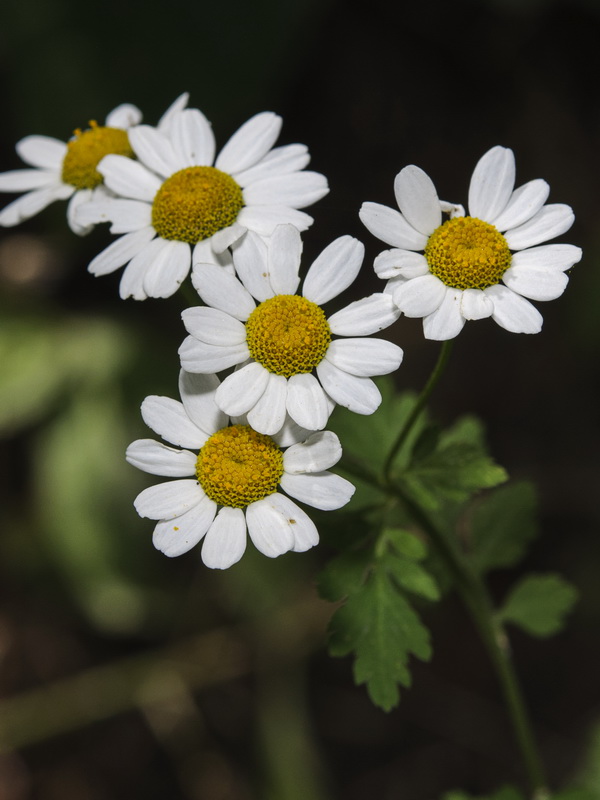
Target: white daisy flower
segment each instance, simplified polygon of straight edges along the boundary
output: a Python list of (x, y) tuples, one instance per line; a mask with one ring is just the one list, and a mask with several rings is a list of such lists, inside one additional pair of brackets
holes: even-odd
[[(0, 175), (0, 192), (26, 192), (26, 194), (11, 203), (0, 212), (0, 226), (11, 227), (32, 217), (55, 201), (71, 198), (67, 208), (67, 223), (76, 234), (83, 235), (89, 232), (93, 226), (88, 223), (82, 224), (76, 215), (77, 209), (84, 203), (109, 196), (97, 167), (102, 158), (108, 154), (118, 154), (126, 159), (135, 158), (128, 136), (132, 128), (140, 123), (143, 114), (135, 105), (122, 104), (109, 113), (103, 127), (92, 120), (86, 130), (76, 130), (74, 136), (66, 143), (51, 137), (34, 135), (25, 137), (15, 147), (22, 160), (35, 168), (10, 171)], [(159, 123), (159, 129), (168, 129), (172, 115), (186, 106), (188, 95), (183, 93), (167, 111)]]
[[(375, 203), (363, 203), (359, 217), (373, 234), (394, 248), (381, 253), (373, 265), (378, 276), (388, 280), (385, 291), (391, 294), (399, 309), (408, 317), (422, 317), (425, 338), (446, 341), (457, 336), (466, 321), (490, 317), (509, 332), (538, 333), (542, 326), (542, 316), (526, 298), (543, 301), (555, 299), (563, 293), (568, 281), (565, 271), (580, 260), (582, 253), (579, 247), (566, 244), (540, 244), (567, 232), (574, 220), (572, 209), (564, 204), (545, 204), (549, 191), (549, 185), (542, 179), (533, 180), (515, 189), (515, 162), (512, 150), (498, 146), (488, 151), (478, 162), (471, 178), (468, 201), (470, 215), (466, 217), (464, 208), (440, 201), (430, 178), (414, 164), (405, 168), (396, 176), (394, 187), (400, 212)], [(442, 224), (442, 212), (448, 212), (451, 218)]]
[(401, 348), (387, 340), (365, 337), (390, 325), (400, 315), (389, 294), (377, 293), (352, 303), (328, 317), (320, 306), (350, 287), (360, 269), (364, 254), (364, 245), (350, 236), (342, 236), (329, 245), (312, 264), (303, 283), (302, 294), (297, 294), (302, 246), (299, 232), (291, 225), (278, 226), (268, 243), (249, 233), (233, 250), (233, 259), (238, 278), (210, 264), (195, 265), (192, 280), (206, 307), (189, 308), (181, 314), (188, 334), (179, 351), (183, 368), (190, 372), (207, 373), (240, 367), (222, 382), (215, 399), (221, 409), (232, 416), (246, 414), (254, 430), (270, 435), (278, 432), (288, 414), (301, 427), (311, 430), (323, 430), (336, 403), (362, 415), (374, 413), (382, 398), (370, 376), (395, 372), (404, 357)]
[(247, 531), (256, 548), (268, 557), (275, 557), (291, 550), (302, 553), (317, 544), (319, 537), (314, 523), (286, 494), (315, 508), (329, 510), (340, 508), (349, 501), (355, 490), (350, 482), (327, 471), (341, 456), (341, 447), (336, 434), (326, 431), (312, 434), (305, 438), (294, 425), (286, 425), (279, 435), (272, 438), (256, 432), (242, 420), (230, 426), (228, 417), (215, 405), (215, 393), (220, 382), (215, 375), (191, 375), (182, 370), (179, 382), (182, 403), (167, 397), (150, 396), (142, 403), (142, 414), (146, 424), (167, 441), (186, 449), (173, 448), (153, 440), (137, 440), (128, 447), (126, 457), (129, 463), (149, 473), (177, 479), (149, 487), (139, 494), (134, 504), (140, 516), (159, 521), (152, 536), (155, 547), (170, 557), (185, 553), (203, 539), (201, 558), (208, 567), (224, 569), (239, 561), (245, 551)]
[(106, 185), (122, 198), (88, 205), (80, 211), (82, 224), (111, 221), (111, 232), (125, 234), (89, 263), (89, 270), (96, 275), (107, 274), (127, 264), (120, 285), (120, 295), (138, 300), (171, 296), (187, 276), (192, 262), (227, 263), (227, 248), (250, 230), (269, 237), (278, 223), (291, 223), (303, 231), (312, 223), (312, 218), (299, 209), (316, 202), (328, 192), (327, 180), (321, 174), (304, 170), (310, 159), (307, 148), (299, 144), (273, 148), (282, 124), (281, 118), (272, 112), (260, 113), (249, 120), (233, 135), (215, 159), (215, 141), (210, 124), (198, 109), (188, 109), (175, 115), (170, 132), (166, 135), (148, 126), (137, 126), (129, 138), (139, 162), (117, 156), (107, 156), (99, 166)]

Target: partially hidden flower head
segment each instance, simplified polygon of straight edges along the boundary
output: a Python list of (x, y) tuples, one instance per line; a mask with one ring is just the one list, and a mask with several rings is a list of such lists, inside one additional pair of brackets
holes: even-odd
[[(85, 203), (110, 196), (104, 184), (103, 177), (97, 169), (99, 163), (107, 154), (117, 154), (126, 159), (135, 158), (129, 138), (132, 129), (141, 122), (142, 113), (135, 105), (122, 104), (109, 113), (103, 126), (91, 121), (88, 128), (76, 130), (72, 138), (66, 142), (47, 136), (31, 135), (17, 142), (16, 149), (22, 160), (33, 168), (16, 170), (0, 174), (0, 192), (26, 192), (23, 196), (12, 202), (0, 212), (0, 225), (7, 227), (16, 225), (32, 217), (57, 200), (70, 199), (67, 209), (67, 220), (71, 229), (80, 236), (88, 233), (94, 225), (81, 222), (77, 217), (77, 209)], [(167, 129), (173, 113), (185, 107), (189, 95), (183, 94), (172, 105), (163, 116), (158, 124), (158, 129)]]
[(126, 457), (129, 463), (149, 473), (175, 479), (149, 487), (138, 495), (134, 504), (140, 516), (158, 521), (153, 534), (154, 546), (168, 556), (177, 556), (186, 552), (203, 539), (201, 558), (208, 567), (224, 569), (239, 561), (245, 551), (248, 533), (255, 547), (266, 556), (275, 557), (289, 551), (304, 552), (318, 543), (318, 531), (310, 518), (290, 497), (318, 509), (331, 510), (345, 505), (354, 493), (354, 487), (349, 481), (328, 471), (341, 457), (341, 448), (337, 435), (328, 431), (309, 433), (288, 422), (277, 436), (271, 437), (258, 433), (243, 419), (232, 421), (217, 407), (214, 400), (219, 381), (215, 375), (194, 375), (181, 371), (179, 383), (181, 402), (167, 397), (149, 396), (142, 403), (142, 415), (149, 427), (177, 448), (149, 439), (135, 441), (128, 447)]
[(96, 275), (104, 275), (126, 265), (120, 284), (120, 296), (140, 300), (172, 296), (187, 276), (192, 262), (231, 263), (228, 248), (249, 230), (269, 237), (278, 223), (290, 223), (303, 230), (312, 223), (312, 218), (300, 209), (317, 201), (328, 192), (327, 180), (321, 174), (304, 170), (310, 159), (306, 146), (297, 144), (273, 148), (283, 122), (279, 116), (270, 112), (259, 113), (246, 122), (229, 140), (215, 158), (216, 147), (211, 125), (198, 109), (186, 109), (175, 115), (170, 131), (166, 134), (146, 125), (137, 126), (129, 138), (138, 161), (118, 156), (108, 156), (98, 165), (106, 184), (120, 199), (90, 204), (80, 211), (82, 223), (112, 222), (111, 232), (123, 235), (89, 263), (89, 271)]
[(370, 376), (394, 372), (404, 357), (401, 348), (388, 340), (366, 337), (389, 326), (400, 315), (390, 296), (379, 292), (352, 303), (327, 317), (321, 306), (349, 287), (359, 272), (364, 256), (363, 244), (351, 236), (341, 236), (324, 249), (307, 271), (301, 294), (297, 294), (302, 247), (300, 233), (291, 225), (278, 226), (267, 244), (250, 233), (232, 251), (237, 277), (211, 264), (194, 265), (193, 284), (206, 305), (185, 310), (182, 315), (188, 334), (179, 351), (183, 368), (190, 372), (204, 373), (219, 372), (235, 366), (236, 370), (224, 379), (216, 394), (217, 405), (231, 416), (246, 414), (254, 430), (271, 435), (280, 429), (288, 414), (299, 426), (311, 430), (323, 430), (336, 403), (362, 415), (374, 413), (382, 398)]
[[(541, 244), (566, 232), (575, 220), (572, 209), (566, 204), (546, 204), (550, 188), (543, 179), (533, 180), (515, 189), (515, 162), (512, 150), (497, 146), (487, 152), (477, 163), (471, 179), (468, 198), (468, 216), (463, 207), (440, 201), (433, 183), (426, 173), (414, 165), (406, 167), (396, 176), (394, 190), (400, 211), (374, 203), (364, 203), (360, 211), (360, 219), (374, 235), (394, 248), (378, 255), (373, 267), (380, 278), (387, 279), (386, 292), (391, 293), (399, 309), (408, 317), (423, 318), (424, 337), (435, 340), (446, 340), (456, 337), (467, 321), (490, 317), (509, 332), (538, 333), (542, 326), (542, 315), (528, 300), (545, 301), (555, 299), (563, 293), (568, 281), (565, 271), (581, 259), (581, 248), (567, 244)], [(449, 213), (450, 219), (442, 221), (443, 212)]]

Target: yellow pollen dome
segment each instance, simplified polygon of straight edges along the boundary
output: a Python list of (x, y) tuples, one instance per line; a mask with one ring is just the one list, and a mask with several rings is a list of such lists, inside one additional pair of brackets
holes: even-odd
[(435, 230), (429, 238), (424, 252), (431, 272), (445, 284), (455, 289), (484, 289), (500, 282), (502, 276), (511, 263), (511, 253), (505, 238), (493, 225), (473, 217), (459, 217), (446, 222)]
[(103, 177), (96, 169), (97, 165), (106, 155), (113, 154), (134, 158), (135, 155), (130, 145), (126, 130), (116, 128), (99, 126), (95, 121), (89, 121), (90, 128), (83, 131), (79, 129), (75, 131), (74, 138), (67, 142), (67, 152), (63, 160), (62, 175), (62, 180), (66, 183), (74, 186), (78, 189), (92, 189), (99, 185), (103, 182)]
[(248, 425), (234, 425), (218, 431), (211, 436), (199, 452), (196, 465), (196, 476), (201, 486), (208, 497), (220, 505), (230, 507), (243, 508), (274, 493), (283, 474), (283, 453), (271, 437), (257, 432)]
[(261, 303), (252, 313), (246, 323), (247, 344), (252, 358), (272, 373), (288, 378), (296, 374), (309, 373), (322, 361), (331, 341), (331, 332), (324, 313), (319, 306), (303, 297), (296, 295), (278, 295)]
[(154, 198), (152, 210), (152, 224), (158, 235), (164, 239), (187, 242), (192, 245), (210, 237), (219, 231), (233, 224), (244, 204), (242, 190), (231, 176), (213, 167), (203, 166), (195, 166), (178, 171), (165, 181)]

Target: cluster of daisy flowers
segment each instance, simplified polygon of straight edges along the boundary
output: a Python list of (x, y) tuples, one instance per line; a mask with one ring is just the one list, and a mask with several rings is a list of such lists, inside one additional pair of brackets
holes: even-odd
[(141, 470), (173, 479), (144, 490), (134, 502), (139, 515), (156, 520), (153, 544), (168, 556), (181, 555), (202, 540), (201, 558), (208, 567), (227, 568), (243, 557), (248, 534), (256, 549), (270, 557), (311, 548), (319, 541), (313, 521), (292, 499), (324, 511), (340, 508), (350, 500), (355, 487), (330, 471), (343, 453), (337, 435), (324, 429), (336, 404), (362, 416), (374, 413), (382, 400), (372, 377), (396, 372), (404, 356), (399, 346), (376, 335), (404, 316), (422, 318), (425, 338), (444, 341), (457, 336), (467, 320), (490, 318), (510, 332), (538, 333), (543, 319), (532, 302), (560, 297), (568, 281), (566, 271), (581, 259), (581, 249), (569, 244), (542, 244), (568, 231), (574, 219), (570, 206), (547, 203), (549, 185), (539, 178), (516, 188), (513, 151), (494, 146), (476, 164), (469, 188), (468, 207), (440, 200), (432, 180), (418, 166), (406, 166), (395, 178), (394, 189), (398, 210), (373, 202), (364, 203), (359, 214), (368, 231), (391, 247), (376, 257), (373, 270), (385, 282), (383, 289), (329, 314), (323, 307), (351, 286), (363, 265), (364, 246), (350, 235), (337, 238), (312, 262), (301, 282), (302, 234), (314, 221), (304, 210), (329, 192), (325, 176), (305, 169), (311, 157), (303, 144), (276, 146), (283, 120), (271, 111), (257, 114), (240, 127), (218, 152), (210, 122), (181, 95), (154, 126), (143, 124), (141, 111), (131, 104), (117, 107), (100, 127), (94, 120), (65, 143), (45, 136), (29, 136), (17, 143), (17, 153), (31, 168), (0, 174), (0, 191), (25, 193), (0, 211), (0, 225), (13, 226), (37, 214), (55, 200), (68, 199), (67, 221), (79, 236), (106, 221), (117, 238), (88, 265), (96, 277), (124, 268), (119, 289), (122, 299), (170, 298), (191, 272), (199, 303), (182, 312), (187, 335), (180, 348), (180, 400), (151, 396), (142, 403), (143, 421), (171, 446), (149, 439), (135, 441), (127, 450), (127, 460)]

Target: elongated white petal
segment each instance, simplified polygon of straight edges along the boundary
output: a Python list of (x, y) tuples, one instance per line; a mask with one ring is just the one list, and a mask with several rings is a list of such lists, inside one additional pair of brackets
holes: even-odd
[(409, 250), (423, 251), (429, 238), (412, 227), (399, 211), (377, 203), (367, 202), (361, 206), (359, 213), (360, 219), (370, 232), (375, 236), (393, 247)]
[(109, 113), (106, 118), (105, 123), (106, 127), (112, 127), (124, 129), (128, 129), (140, 123), (142, 119), (142, 112), (138, 107), (132, 104), (126, 103), (118, 106)]
[(365, 377), (388, 374), (399, 368), (403, 358), (403, 350), (395, 344), (386, 340), (374, 338), (349, 338), (335, 340), (331, 342), (325, 357), (328, 361), (338, 368), (353, 375)]
[(292, 549), (295, 542), (290, 523), (284, 515), (269, 502), (269, 497), (248, 505), (246, 512), (246, 520), (250, 537), (255, 547), (267, 557), (274, 558)]
[(312, 264), (304, 281), (302, 295), (315, 303), (320, 305), (337, 296), (352, 284), (359, 272), (364, 256), (364, 245), (358, 240), (350, 236), (341, 236), (326, 247)]
[(330, 431), (318, 431), (309, 436), (305, 441), (289, 447), (284, 453), (284, 471), (289, 474), (295, 474), (321, 472), (330, 468), (338, 462), (342, 455), (342, 449), (339, 439), (336, 434)]
[(196, 506), (180, 516), (168, 521), (159, 522), (155, 527), (152, 540), (154, 547), (169, 557), (175, 557), (187, 552), (201, 540), (209, 528), (216, 514), (217, 504), (205, 495)]
[(233, 262), (239, 279), (250, 294), (260, 302), (275, 295), (270, 280), (268, 264), (267, 247), (263, 239), (256, 233), (250, 231), (233, 247)]
[(55, 170), (41, 169), (22, 169), (5, 172), (0, 174), (0, 192), (23, 192), (44, 187), (48, 187), (61, 181)]
[(170, 136), (175, 152), (179, 169), (190, 166), (209, 166), (213, 164), (215, 153), (215, 138), (210, 124), (206, 117), (197, 109), (187, 109), (175, 115), (171, 123)]
[(67, 203), (67, 222), (72, 231), (78, 235), (83, 236), (92, 231), (93, 225), (80, 225), (78, 218), (78, 212), (83, 206), (90, 202), (93, 195), (93, 190), (87, 189), (75, 191)]
[[(283, 426), (277, 433), (271, 436), (280, 448), (287, 448), (295, 444), (306, 440), (314, 431), (306, 429), (298, 425), (288, 414)], [(329, 403), (332, 409), (336, 407), (329, 397)], [(289, 380), (288, 382), (288, 390), (289, 388)]]
[(405, 278), (409, 279), (417, 277), (428, 273), (429, 267), (426, 259), (422, 254), (411, 251), (394, 248), (394, 249), (383, 251), (377, 256), (374, 262), (374, 270), (378, 277), (384, 279), (391, 278), (400, 275)]
[(185, 327), (189, 334), (200, 340), (210, 344), (227, 346), (241, 344), (246, 340), (246, 330), (244, 325), (238, 320), (226, 313), (214, 308), (206, 306), (190, 307), (183, 311), (181, 316)]
[(254, 182), (279, 175), (286, 175), (304, 169), (310, 161), (307, 146), (300, 144), (293, 144), (270, 150), (262, 159), (249, 169), (236, 173), (236, 182), (243, 188)]
[(293, 208), (303, 208), (316, 202), (326, 195), (329, 191), (327, 180), (322, 174), (310, 171), (303, 171), (285, 175), (271, 177), (250, 184), (243, 190), (244, 200), (249, 205), (271, 205), (280, 204)]
[(299, 426), (308, 430), (322, 430), (326, 425), (333, 408), (318, 380), (314, 375), (306, 373), (292, 376), (288, 380), (287, 403), (287, 410), (290, 416)]
[(189, 93), (184, 92), (171, 104), (161, 117), (156, 127), (162, 132), (168, 135), (170, 132), (173, 121), (176, 115), (186, 107), (189, 99)]
[(207, 567), (217, 569), (226, 569), (241, 559), (246, 549), (246, 524), (244, 512), (240, 509), (227, 507), (221, 509), (214, 520), (205, 537), (201, 553), (202, 560)]
[(271, 236), (276, 226), (282, 224), (292, 224), (300, 231), (306, 231), (313, 223), (313, 218), (303, 211), (282, 205), (261, 205), (242, 208), (236, 220), (250, 230), (254, 231), (262, 236)]
[(247, 231), (246, 227), (236, 222), (218, 231), (210, 238), (210, 242), (213, 249), (217, 254), (221, 253), (244, 237)]
[(574, 215), (570, 206), (563, 204), (550, 204), (545, 206), (531, 219), (518, 227), (508, 231), (504, 234), (510, 248), (516, 250), (528, 248), (554, 238), (566, 232), (574, 222)]
[(194, 286), (205, 303), (229, 314), (240, 321), (246, 321), (256, 306), (251, 295), (238, 279), (217, 266), (209, 264), (194, 265), (192, 280)]
[(109, 274), (125, 264), (144, 249), (156, 235), (153, 228), (146, 228), (126, 234), (115, 241), (91, 261), (87, 270), (97, 276)]
[(57, 200), (66, 199), (74, 193), (75, 187), (59, 183), (40, 189), (34, 190), (15, 200), (4, 208), (0, 213), (0, 226), (11, 227), (32, 217)]
[(366, 415), (373, 413), (379, 406), (381, 402), (381, 395), (375, 383), (369, 377), (357, 377), (339, 369), (325, 358), (317, 368), (317, 374), (327, 394), (338, 404), (356, 413)]
[(277, 225), (269, 242), (268, 259), (268, 269), (271, 286), (275, 294), (295, 294), (300, 281), (299, 272), (303, 247), (299, 231), (293, 225)]
[(540, 210), (546, 201), (550, 188), (546, 181), (539, 179), (531, 181), (515, 190), (512, 194), (505, 209), (495, 219), (491, 221), (498, 230), (503, 231), (517, 227), (531, 218)]
[(233, 174), (247, 169), (259, 162), (271, 148), (278, 137), (283, 119), (271, 112), (264, 112), (254, 116), (241, 126), (225, 145), (218, 156), (215, 165), (218, 169)]
[(209, 239), (200, 241), (193, 248), (192, 265), (206, 264), (212, 264), (226, 268), (229, 274), (234, 275), (235, 271), (233, 267), (233, 263), (231, 253), (227, 250), (222, 253), (216, 253), (212, 246), (213, 236)]
[(321, 510), (332, 510), (340, 508), (348, 503), (355, 491), (354, 485), (340, 476), (325, 471), (316, 473), (291, 475), (284, 473), (280, 482), (281, 488), (288, 494), (301, 502)]
[(513, 267), (537, 267), (552, 270), (565, 271), (581, 260), (582, 254), (581, 248), (568, 244), (553, 244), (529, 248), (525, 250), (521, 250), (513, 254), (511, 265)]
[(266, 388), (258, 401), (248, 412), (248, 422), (257, 432), (270, 435), (277, 433), (283, 425), (286, 417), (287, 379), (280, 375), (269, 374)]
[(468, 198), (468, 206), (470, 215), (488, 222), (493, 222), (505, 209), (513, 191), (515, 178), (515, 162), (512, 150), (500, 146), (496, 146), (488, 151), (477, 163), (471, 179)]
[[(157, 237), (149, 247), (153, 247), (152, 262), (149, 266), (144, 279), (144, 289), (149, 297), (160, 298), (166, 298), (172, 296), (183, 282), (189, 273), (191, 262), (191, 252), (190, 245), (186, 242), (166, 240)], [(154, 242), (161, 243), (160, 247), (154, 244)]]
[(427, 274), (402, 283), (395, 291), (393, 295), (394, 302), (405, 315), (412, 318), (424, 317), (438, 309), (445, 297), (447, 288), (435, 275)]
[(146, 425), (170, 443), (189, 448), (200, 449), (208, 437), (206, 433), (195, 425), (190, 419), (182, 403), (171, 398), (151, 395), (145, 398), (141, 406), (142, 417)]
[(198, 372), (202, 373), (219, 372), (243, 362), (250, 356), (246, 343), (229, 346), (212, 345), (202, 342), (191, 336), (187, 336), (178, 350), (182, 366), (186, 371), (194, 373)]
[(369, 296), (353, 302), (328, 318), (328, 323), (332, 333), (341, 336), (365, 336), (382, 330), (386, 328), (398, 319), (401, 313), (390, 295), (382, 293), (375, 293)]
[(292, 549), (296, 552), (303, 552), (318, 544), (319, 540), (318, 532), (315, 525), (307, 514), (294, 503), (291, 499), (280, 493), (275, 493), (259, 502), (265, 504), (269, 504), (275, 511), (279, 513), (289, 526), (294, 539), (294, 544)]
[(252, 362), (237, 370), (223, 380), (216, 393), (215, 400), (218, 406), (227, 414), (232, 417), (237, 417), (247, 412), (256, 405), (266, 390), (269, 380), (269, 374), (265, 368), (256, 362)]
[(492, 300), (494, 307), (492, 318), (502, 327), (511, 332), (532, 334), (540, 332), (543, 321), (542, 316), (528, 300), (516, 294), (510, 289), (501, 285), (496, 285), (484, 290), (487, 296)]
[(462, 330), (465, 320), (461, 312), (461, 298), (462, 292), (459, 290), (447, 288), (444, 298), (438, 308), (432, 313), (424, 318), (423, 322), (424, 338), (441, 341), (453, 338)]
[(139, 125), (132, 129), (128, 134), (131, 145), (137, 156), (143, 164), (164, 178), (168, 178), (180, 168), (173, 146), (167, 137), (156, 128), (146, 125)]
[(195, 479), (181, 479), (158, 484), (147, 488), (139, 494), (134, 502), (134, 506), (140, 516), (156, 520), (162, 520), (171, 519), (185, 513), (195, 506), (202, 500), (204, 493)]
[(143, 300), (147, 299), (147, 294), (144, 288), (144, 280), (150, 261), (151, 252), (150, 248), (156, 239), (154, 239), (135, 255), (129, 262), (122, 275), (119, 287), (120, 298), (125, 299), (132, 297), (136, 300)]
[(218, 408), (215, 402), (215, 394), (220, 383), (218, 377), (213, 374), (197, 374), (189, 373), (182, 369), (179, 375), (179, 390), (183, 405), (188, 416), (198, 429), (208, 436), (226, 426), (228, 422), (226, 415)]
[(510, 289), (518, 294), (533, 300), (546, 301), (555, 299), (563, 293), (568, 283), (568, 277), (564, 272), (557, 270), (550, 270), (544, 267), (534, 266), (516, 266), (508, 269), (502, 277), (503, 283)]
[(19, 141), (16, 146), (16, 151), (22, 160), (29, 165), (43, 169), (47, 169), (55, 171), (59, 177), (62, 170), (63, 161), (67, 151), (67, 145), (63, 142), (51, 137), (35, 135), (30, 135)]
[(195, 475), (196, 455), (188, 450), (178, 450), (152, 440), (145, 439), (135, 441), (127, 448), (126, 459), (131, 465), (151, 474), (177, 478), (187, 477)]
[(476, 289), (467, 289), (462, 292), (460, 307), (461, 314), (467, 320), (475, 320), (490, 317), (493, 311), (493, 303), (482, 290)]
[(159, 178), (142, 164), (127, 157), (116, 155), (107, 155), (99, 163), (97, 169), (103, 175), (105, 185), (114, 192), (121, 197), (152, 202), (162, 182)]
[(397, 202), (401, 212), (409, 224), (420, 233), (429, 236), (442, 222), (442, 216), (440, 204), (434, 184), (427, 174), (423, 170), (413, 165), (404, 168), (396, 177), (394, 184), (394, 189)]
[(151, 228), (152, 215), (150, 203), (134, 200), (108, 199), (104, 198), (99, 200), (91, 200), (78, 208), (76, 212), (76, 222), (84, 227), (111, 222), (111, 233), (126, 233), (144, 228)]

